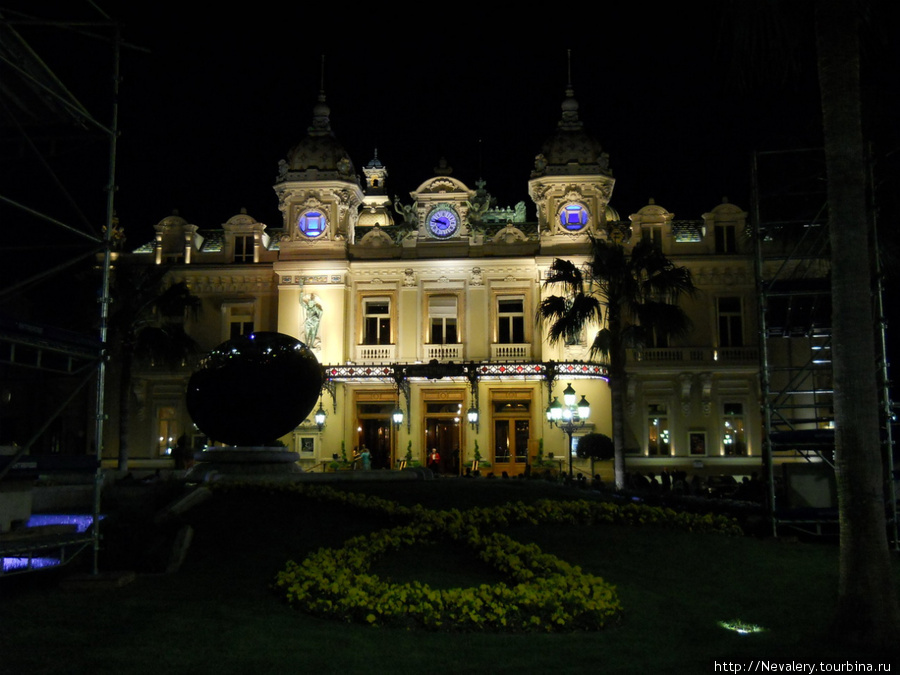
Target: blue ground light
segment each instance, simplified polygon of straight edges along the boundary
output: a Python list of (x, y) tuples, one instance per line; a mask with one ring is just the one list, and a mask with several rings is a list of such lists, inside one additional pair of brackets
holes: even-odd
[[(75, 525), (78, 533), (85, 533), (92, 525), (94, 516), (87, 514), (35, 514), (30, 517), (25, 526), (27, 528), (54, 525)], [(52, 567), (60, 565), (60, 558), (52, 557), (27, 557), (16, 556), (2, 558), (2, 569), (4, 573), (29, 569), (39, 569)]]

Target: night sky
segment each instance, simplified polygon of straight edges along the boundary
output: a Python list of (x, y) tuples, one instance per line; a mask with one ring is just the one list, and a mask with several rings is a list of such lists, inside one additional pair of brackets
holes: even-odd
[[(320, 88), (324, 55), (324, 83), (333, 129), (360, 171), (376, 150), (389, 172), (388, 192), (406, 200), (443, 156), (454, 168), (454, 175), (472, 187), (479, 176), (502, 205), (527, 202), (527, 181), (534, 157), (558, 121), (568, 78), (567, 50), (571, 49), (571, 77), (583, 122), (604, 147), (617, 180), (612, 203), (624, 218), (652, 198), (681, 218), (697, 218), (725, 197), (749, 209), (749, 167), (751, 150), (807, 147), (821, 143), (810, 21), (791, 25), (800, 71), (785, 81), (774, 78), (772, 65), (736, 66), (741, 21), (722, 12), (720, 2), (688, 3), (689, 9), (639, 3), (598, 9), (594, 25), (575, 26), (558, 33), (536, 20), (508, 23), (471, 15), (460, 22), (431, 17), (401, 31), (398, 18), (382, 11), (380, 18), (329, 15), (306, 4), (293, 10), (259, 8), (205, 16), (184, 12), (176, 3), (136, 0), (126, 3), (99, 3), (123, 23), (123, 37), (138, 48), (123, 51), (116, 207), (131, 244), (137, 245), (152, 232), (151, 226), (174, 209), (200, 227), (217, 227), (242, 208), (274, 228), (281, 222), (272, 186), (279, 161), (305, 134)], [(68, 39), (50, 45), (50, 63), (76, 82), (92, 91), (107, 86), (109, 59), (97, 46), (90, 69)], [(99, 118), (107, 120), (108, 108), (97, 95)], [(84, 16), (92, 13), (71, 9), (88, 3), (71, 2), (65, 11)]]
[[(539, 15), (490, 17), (427, 6), (411, 10), (412, 23), (392, 5), (368, 5), (365, 12), (308, 3), (275, 9), (274, 3), (200, 11), (184, 1), (96, 2), (123, 25), (122, 37), (132, 46), (122, 52), (116, 209), (131, 248), (151, 239), (154, 224), (174, 210), (201, 228), (216, 228), (242, 208), (272, 228), (282, 225), (273, 186), (279, 160), (305, 135), (320, 88), (324, 55), (324, 86), (334, 131), (360, 172), (376, 151), (389, 172), (388, 192), (405, 202), (443, 156), (470, 188), (479, 177), (503, 207), (524, 200), (533, 215), (526, 185), (535, 155), (556, 125), (569, 76), (567, 53), (571, 49), (571, 79), (585, 127), (602, 143), (617, 181), (611, 204), (625, 218), (653, 198), (680, 218), (698, 218), (725, 197), (750, 210), (750, 160), (752, 151), (806, 148), (822, 144), (811, 5), (802, 1), (775, 4), (790, 9), (776, 24), (751, 8), (768, 3), (704, 1), (664, 5), (647, 2), (593, 5), (593, 15), (578, 17), (570, 8), (553, 17)], [(900, 90), (895, 9), (885, 6), (865, 34), (864, 66), (867, 131), (875, 139), (883, 228), (895, 221), (900, 133), (895, 122)], [(65, 30), (22, 26), (20, 30), (64, 82), (105, 122), (109, 121), (111, 63), (108, 46)], [(102, 222), (107, 158), (103, 141), (68, 159), (77, 195), (90, 221)], [(6, 18), (13, 8), (46, 17), (96, 18), (89, 2), (33, 2), (0, 0)], [(13, 176), (38, 188), (44, 204), (54, 203), (51, 188), (28, 169)], [(758, 41), (766, 33), (775, 49)]]
[[(583, 122), (607, 150), (617, 181), (612, 203), (625, 217), (652, 198), (682, 218), (696, 218), (726, 197), (748, 208), (750, 150), (819, 145), (814, 63), (791, 82), (742, 88), (731, 63), (733, 49), (723, 44), (734, 27), (717, 11), (692, 12), (693, 23), (684, 26), (685, 12), (668, 9), (649, 24), (642, 8), (608, 10), (584, 39), (536, 41), (535, 28), (516, 30), (474, 19), (464, 28), (430, 26), (425, 32), (345, 28), (331, 21), (298, 23), (287, 14), (259, 12), (216, 19), (214, 27), (193, 16), (170, 22), (139, 11), (156, 5), (139, 2), (129, 8), (125, 34), (152, 52), (125, 57), (118, 211), (127, 230), (149, 226), (177, 207), (186, 219), (203, 227), (216, 227), (243, 207), (260, 220), (277, 227), (280, 217), (272, 187), (278, 162), (305, 134), (321, 83), (321, 56), (325, 54), (324, 83), (333, 129), (359, 170), (376, 151), (389, 172), (388, 192), (409, 202), (409, 193), (431, 175), (441, 156), (449, 160), (455, 176), (473, 187), (479, 176), (503, 206), (525, 200), (531, 210), (526, 184), (536, 154), (557, 123), (568, 78), (567, 49), (572, 49), (571, 75)], [(359, 37), (326, 44), (318, 38), (326, 30), (347, 31)]]

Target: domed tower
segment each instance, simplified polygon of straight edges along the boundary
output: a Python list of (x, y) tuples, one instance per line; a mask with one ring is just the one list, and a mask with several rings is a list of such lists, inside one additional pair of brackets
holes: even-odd
[(589, 233), (605, 239), (608, 205), (615, 182), (608, 164), (608, 156), (597, 141), (585, 131), (578, 114), (579, 107), (570, 83), (562, 107), (562, 114), (556, 130), (543, 145), (541, 153), (537, 155), (529, 183), (529, 193), (537, 207), (538, 221), (543, 246), (553, 246), (585, 240)]
[(279, 173), (274, 186), (284, 220), (284, 233), (280, 247), (282, 259), (309, 257), (324, 258), (345, 257), (347, 245), (353, 243), (359, 207), (363, 199), (362, 190), (352, 162), (344, 149), (333, 134), (330, 125), (330, 110), (325, 100), (325, 95), (322, 91), (313, 110), (313, 120), (306, 137), (289, 152), (286, 160), (279, 161)]
[(394, 224), (391, 208), (391, 201), (386, 192), (385, 184), (388, 174), (387, 169), (378, 158), (377, 148), (373, 157), (363, 169), (365, 180), (365, 194), (362, 207), (359, 214), (358, 223), (359, 227), (367, 227), (378, 226), (383, 228)]

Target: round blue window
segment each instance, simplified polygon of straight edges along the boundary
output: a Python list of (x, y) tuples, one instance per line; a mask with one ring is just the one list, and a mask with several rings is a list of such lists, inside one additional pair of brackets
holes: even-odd
[(589, 217), (587, 210), (581, 204), (567, 204), (560, 212), (559, 217), (560, 223), (566, 230), (576, 231), (580, 230), (588, 223)]
[(315, 211), (308, 211), (299, 218), (298, 227), (303, 234), (310, 238), (314, 238), (324, 233), (326, 226), (326, 219), (323, 213)]

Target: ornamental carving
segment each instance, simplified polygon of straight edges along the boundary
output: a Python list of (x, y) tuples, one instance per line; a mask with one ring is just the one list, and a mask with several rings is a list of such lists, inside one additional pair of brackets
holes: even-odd
[(395, 242), (393, 240), (377, 223), (372, 229), (361, 238), (360, 245), (372, 248), (377, 248), (395, 246)]
[(691, 373), (683, 373), (679, 375), (680, 395), (681, 401), (682, 415), (689, 416), (691, 412), (691, 399), (692, 377)]
[(523, 242), (528, 240), (528, 238), (520, 229), (513, 226), (512, 223), (507, 223), (506, 227), (502, 229), (492, 238), (492, 242), (496, 244), (513, 244), (519, 242)]
[(706, 417), (710, 415), (712, 408), (711, 400), (712, 398), (712, 386), (713, 382), (712, 373), (708, 372), (704, 372), (699, 375), (701, 390), (701, 405), (703, 413)]

